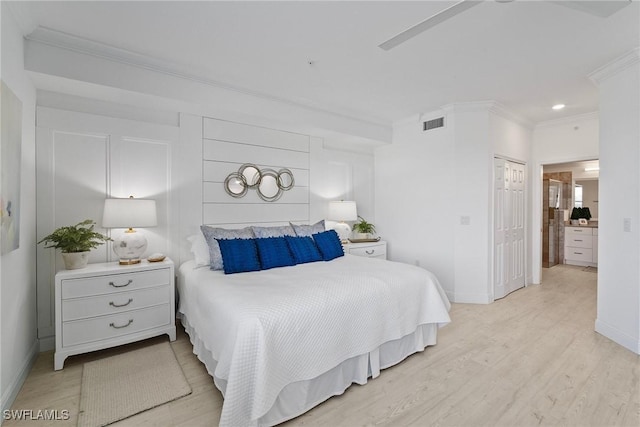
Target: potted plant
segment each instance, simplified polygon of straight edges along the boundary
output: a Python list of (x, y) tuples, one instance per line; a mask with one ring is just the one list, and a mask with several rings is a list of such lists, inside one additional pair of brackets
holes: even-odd
[(56, 248), (61, 250), (66, 270), (77, 269), (86, 267), (89, 257), (89, 251), (112, 239), (93, 230), (95, 225), (93, 220), (88, 219), (72, 226), (60, 227), (37, 243), (46, 243), (45, 248)]
[(358, 216), (359, 220), (353, 227), (354, 239), (358, 240), (367, 239), (372, 239), (375, 233), (375, 228), (374, 224), (368, 222), (360, 216)]

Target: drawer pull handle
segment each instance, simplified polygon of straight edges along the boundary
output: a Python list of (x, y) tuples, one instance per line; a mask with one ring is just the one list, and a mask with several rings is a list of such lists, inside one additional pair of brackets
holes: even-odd
[(109, 282), (109, 285), (114, 287), (117, 288), (125, 287), (133, 283), (133, 280), (131, 279), (129, 279), (127, 283), (123, 285), (117, 285), (113, 283), (115, 282)]
[(117, 326), (113, 323), (109, 323), (111, 324), (109, 326), (116, 329), (121, 329), (127, 327), (133, 323), (133, 319), (130, 319), (127, 324), (121, 326)]
[(575, 242), (581, 242), (584, 240), (578, 239), (574, 239)]
[(574, 252), (574, 254), (578, 255), (582, 255), (584, 253), (578, 252)]
[(130, 298), (129, 299), (126, 303), (122, 304), (115, 304), (113, 301), (109, 302), (109, 305), (117, 308), (118, 307), (123, 307), (129, 305), (133, 300), (134, 299)]
[(365, 250), (366, 254), (371, 255), (375, 253), (375, 249), (371, 249), (373, 250), (368, 251), (370, 250)]

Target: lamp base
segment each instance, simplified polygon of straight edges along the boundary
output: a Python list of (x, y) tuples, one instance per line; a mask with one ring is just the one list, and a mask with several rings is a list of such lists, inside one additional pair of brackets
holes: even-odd
[(147, 248), (147, 240), (143, 234), (131, 229), (129, 229), (121, 235), (114, 239), (113, 246), (113, 250), (119, 260), (119, 265), (133, 265), (141, 262), (140, 258)]
[(136, 264), (141, 263), (141, 260), (139, 259), (120, 259), (119, 261), (119, 265), (132, 265)]
[(334, 230), (337, 232), (338, 236), (343, 244), (345, 244), (349, 242), (349, 238), (351, 234), (351, 228), (347, 223), (343, 222), (339, 222), (334, 226)]

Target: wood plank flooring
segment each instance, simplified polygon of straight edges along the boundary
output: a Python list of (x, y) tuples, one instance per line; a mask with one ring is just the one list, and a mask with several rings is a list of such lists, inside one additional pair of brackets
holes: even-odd
[[(452, 323), (440, 330), (437, 345), (410, 357), (399, 365), (382, 371), (381, 375), (363, 386), (353, 385), (343, 395), (334, 397), (303, 415), (284, 424), (290, 426), (530, 426), (640, 426), (640, 357), (594, 332), (596, 312), (596, 276), (595, 269), (560, 265), (543, 271), (543, 285), (526, 287), (490, 305), (454, 304), (451, 311)], [(204, 367), (192, 353), (192, 348), (183, 330), (179, 327), (178, 339), (171, 344), (193, 390), (191, 395), (119, 422), (114, 426), (213, 426), (218, 422), (223, 399)], [(12, 409), (54, 409), (70, 411), (70, 420), (52, 423), (59, 427), (76, 425), (83, 363), (167, 339), (161, 337), (140, 343), (69, 358), (63, 371), (53, 371), (53, 352), (42, 353), (13, 405)], [(41, 421), (21, 421), (7, 420), (2, 425), (46, 425)]]

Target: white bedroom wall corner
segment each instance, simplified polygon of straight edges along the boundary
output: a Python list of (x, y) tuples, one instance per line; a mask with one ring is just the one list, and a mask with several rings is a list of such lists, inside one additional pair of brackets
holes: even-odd
[(35, 219), (35, 117), (36, 89), (24, 69), (23, 52), (23, 36), (15, 16), (6, 1), (0, 4), (1, 55), (0, 76), (4, 82), (20, 101), (22, 105), (22, 129), (20, 179), (20, 239), (19, 248), (0, 257), (0, 394), (2, 411), (10, 407), (33, 363), (38, 354), (36, 298), (36, 279), (33, 264), (35, 257), (36, 240)]
[(186, 238), (199, 232), (199, 225), (203, 223), (202, 208), (194, 210), (194, 206), (202, 207), (203, 181), (202, 139), (203, 125), (203, 117), (185, 113), (180, 113), (179, 124), (180, 135), (178, 144), (179, 148), (174, 155), (174, 159), (176, 166), (176, 175), (174, 181), (176, 191), (179, 198), (179, 236), (176, 244), (179, 248), (179, 259), (175, 260), (177, 265), (191, 258), (190, 245)]
[(454, 104), (450, 117), (454, 117), (452, 126), (454, 149), (454, 159), (453, 177), (455, 184), (453, 204), (455, 210), (454, 241), (455, 301), (485, 304), (492, 301), (492, 290), (490, 286), (490, 255), (487, 243), (489, 239), (490, 188), (493, 167), (491, 162), (489, 108), (486, 103)]
[(322, 172), (324, 160), (323, 161), (324, 142), (322, 137), (310, 136), (309, 183), (310, 188), (309, 195), (309, 217), (311, 222), (317, 219), (326, 218), (327, 214), (327, 207), (326, 198), (322, 190), (324, 186), (324, 177)]
[(596, 331), (634, 352), (640, 355), (640, 270), (637, 263), (640, 258), (640, 147), (640, 124), (637, 119), (640, 115), (640, 52), (638, 48), (599, 69), (590, 76), (599, 87), (600, 99), (600, 197), (597, 319), (595, 325)]
[(452, 122), (447, 115), (447, 126), (425, 132), (418, 114), (394, 123), (393, 143), (377, 148), (374, 153), (375, 165), (375, 207), (376, 227), (379, 234), (387, 240), (389, 259), (421, 266), (433, 272), (438, 278), (448, 296), (453, 300), (454, 290), (454, 234), (455, 218), (452, 199), (455, 190), (453, 177), (454, 153)]

